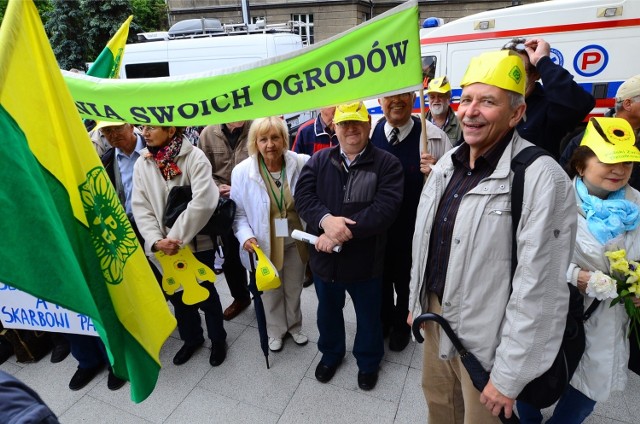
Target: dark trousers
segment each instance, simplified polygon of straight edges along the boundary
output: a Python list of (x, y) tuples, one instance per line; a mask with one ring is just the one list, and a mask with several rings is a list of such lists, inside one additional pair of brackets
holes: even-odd
[[(194, 305), (186, 305), (182, 300), (182, 291), (169, 295), (168, 297), (173, 306), (179, 333), (182, 340), (189, 345), (200, 345), (204, 340), (203, 332), (199, 310), (204, 312), (208, 335), (213, 344), (220, 344), (225, 342), (227, 334), (223, 325), (223, 315), (220, 299), (214, 284), (210, 282), (205, 282), (201, 285), (209, 291), (209, 297), (203, 301)], [(201, 262), (213, 269), (214, 267), (214, 250), (208, 250), (201, 252), (194, 252), (195, 257)]]
[(84, 369), (93, 368), (103, 365), (109, 365), (106, 349), (102, 341), (99, 337), (86, 335), (74, 334), (66, 334), (64, 335), (70, 343), (70, 351), (72, 355), (79, 363), (78, 368)]
[(386, 249), (383, 275), (382, 294), (382, 307), (381, 314), (383, 329), (406, 334), (410, 334), (410, 327), (407, 323), (409, 299), (409, 287), (412, 256), (411, 251), (411, 239), (404, 243), (395, 243), (390, 239)]
[(239, 242), (231, 231), (221, 237), (223, 243), (222, 248), (224, 256), (224, 262), (222, 267), (230, 293), (234, 300), (243, 301), (250, 300), (248, 287), (247, 272), (241, 262), (239, 254)]
[(377, 371), (384, 354), (384, 347), (380, 317), (381, 287), (381, 279), (374, 279), (357, 282), (331, 282), (323, 281), (314, 274), (314, 282), (318, 299), (317, 323), (319, 331), (318, 347), (323, 356), (321, 361), (330, 367), (340, 362), (346, 353), (346, 340), (343, 311), (347, 291), (354, 305), (357, 322), (357, 327), (353, 350), (360, 371), (366, 373)]

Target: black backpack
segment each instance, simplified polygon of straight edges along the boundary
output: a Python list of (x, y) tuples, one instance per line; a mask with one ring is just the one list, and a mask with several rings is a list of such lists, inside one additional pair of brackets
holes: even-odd
[[(570, 300), (567, 314), (565, 330), (559, 352), (552, 365), (546, 372), (526, 385), (522, 392), (517, 396), (517, 400), (525, 402), (539, 409), (551, 406), (559, 399), (566, 389), (576, 369), (585, 349), (585, 342), (584, 323), (601, 301), (595, 300), (583, 314), (583, 297), (578, 288), (567, 282), (570, 292)], [(522, 211), (525, 169), (539, 157), (544, 155), (551, 156), (547, 151), (537, 146), (531, 146), (522, 150), (512, 159), (511, 168), (514, 173), (511, 195), (512, 226), (512, 246), (511, 275), (513, 279), (517, 265), (517, 245), (516, 232)]]

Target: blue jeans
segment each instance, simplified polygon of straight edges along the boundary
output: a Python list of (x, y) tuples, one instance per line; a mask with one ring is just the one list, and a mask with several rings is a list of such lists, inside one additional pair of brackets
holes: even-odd
[(329, 366), (334, 366), (341, 362), (346, 353), (345, 329), (343, 311), (347, 291), (353, 301), (357, 322), (357, 328), (353, 351), (360, 372), (366, 373), (377, 372), (384, 353), (384, 348), (380, 315), (381, 307), (382, 284), (380, 278), (357, 282), (326, 282), (314, 275), (314, 280), (318, 301), (317, 323), (319, 331), (318, 349), (323, 355), (321, 362)]
[[(580, 424), (593, 412), (596, 402), (585, 395), (576, 389), (569, 385), (567, 389), (557, 403), (552, 416), (547, 422), (547, 424)], [(517, 401), (517, 409), (521, 424), (537, 424), (542, 422), (542, 415), (539, 409), (521, 401)]]

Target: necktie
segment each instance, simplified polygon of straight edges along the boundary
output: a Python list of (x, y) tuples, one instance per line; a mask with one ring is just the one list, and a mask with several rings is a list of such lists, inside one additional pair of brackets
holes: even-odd
[(391, 145), (394, 146), (398, 144), (400, 140), (399, 139), (398, 137), (399, 129), (395, 127), (393, 127), (390, 134), (389, 140), (388, 140)]

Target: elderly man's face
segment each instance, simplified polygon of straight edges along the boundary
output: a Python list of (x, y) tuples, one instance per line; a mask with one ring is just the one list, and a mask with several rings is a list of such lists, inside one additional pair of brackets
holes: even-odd
[(428, 94), (429, 103), (429, 107), (432, 113), (432, 115), (437, 116), (445, 115), (448, 113), (448, 109), (450, 105), (450, 93), (438, 93), (434, 92)]
[(392, 96), (384, 97), (379, 100), (385, 117), (391, 126), (398, 127), (407, 123), (410, 119), (415, 99), (415, 93), (411, 92), (407, 93)]
[(336, 107), (332, 107), (328, 107), (320, 109), (320, 116), (322, 120), (322, 121), (327, 127), (333, 131), (335, 131), (335, 125), (333, 122)]
[(130, 154), (135, 148), (137, 141), (136, 137), (135, 137), (133, 125), (129, 124), (125, 124), (120, 126), (109, 126), (105, 127), (100, 130), (112, 147), (117, 148), (128, 154)]
[(336, 135), (343, 151), (348, 154), (356, 154), (363, 150), (368, 142), (371, 127), (370, 122), (352, 121), (344, 121), (336, 124)]
[(472, 152), (483, 153), (500, 140), (511, 128), (515, 127), (524, 113), (526, 107), (523, 103), (515, 109), (511, 109), (510, 98), (505, 90), (494, 86), (481, 83), (474, 83), (463, 88), (458, 111), (458, 117), (461, 123), (465, 142), (470, 145)]

